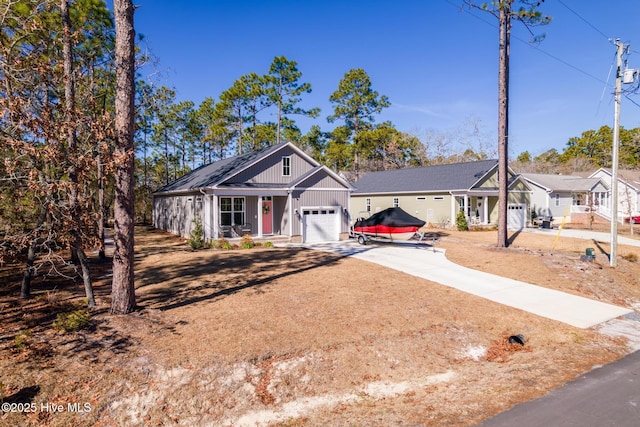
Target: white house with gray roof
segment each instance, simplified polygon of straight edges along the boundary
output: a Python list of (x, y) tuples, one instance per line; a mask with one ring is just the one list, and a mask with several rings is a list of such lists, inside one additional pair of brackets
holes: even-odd
[(202, 166), (159, 189), (153, 196), (153, 223), (155, 227), (185, 237), (189, 237), (197, 218), (203, 226), (205, 240), (223, 237), (239, 237), (246, 234), (256, 237), (275, 236), (287, 236), (294, 241), (311, 242), (336, 240), (348, 236), (351, 185), (328, 168), (320, 164), (295, 145), (287, 142)]
[[(636, 170), (621, 170), (618, 170), (618, 203), (617, 216), (619, 222), (626, 218), (640, 214), (640, 171)], [(593, 178), (601, 178), (610, 188), (612, 181), (612, 170), (601, 168), (590, 175)], [(603, 209), (603, 213), (610, 218), (611, 214), (610, 206), (606, 205), (606, 210)]]
[(584, 219), (577, 220), (581, 215), (605, 209), (609, 210), (609, 186), (598, 177), (588, 178), (571, 175), (549, 174), (523, 173), (523, 177), (529, 184), (533, 190), (531, 198), (532, 208), (539, 217), (553, 217), (555, 223), (566, 222), (580, 222)]
[[(468, 223), (475, 225), (484, 225), (497, 224), (498, 214), (498, 160), (487, 160), (483, 161), (439, 165), (368, 173), (354, 184), (355, 188), (351, 197), (351, 219), (371, 214), (386, 208), (396, 206), (434, 226), (445, 227), (454, 225), (457, 213), (462, 210), (467, 217)], [(531, 188), (509, 168), (508, 201), (508, 223), (510, 229), (520, 229), (527, 225)]]

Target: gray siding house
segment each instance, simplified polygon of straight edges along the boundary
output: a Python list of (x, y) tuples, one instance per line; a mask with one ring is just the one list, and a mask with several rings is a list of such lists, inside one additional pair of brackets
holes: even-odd
[(273, 236), (288, 236), (294, 241), (310, 242), (337, 240), (348, 235), (348, 219), (351, 185), (325, 166), (321, 165), (292, 143), (282, 143), (261, 150), (226, 159), (202, 166), (161, 188), (153, 194), (153, 226), (187, 238), (194, 227), (196, 217), (201, 221), (206, 240), (224, 237), (239, 237), (246, 234), (256, 237)]
[[(474, 225), (483, 225), (496, 224), (498, 217), (498, 187), (497, 160), (481, 161), (375, 172), (368, 173), (354, 184), (355, 188), (351, 200), (351, 218), (365, 217), (380, 210), (396, 206), (434, 226), (447, 227), (454, 225), (457, 213), (461, 210), (465, 213), (468, 223)], [(526, 226), (531, 189), (527, 185), (517, 174), (509, 170), (509, 189), (508, 196), (509, 228), (518, 229)]]
[(609, 196), (608, 198), (609, 187), (599, 178), (587, 178), (571, 175), (523, 173), (522, 175), (529, 184), (533, 190), (531, 198), (532, 208), (538, 216), (553, 217), (555, 223), (566, 222), (583, 222), (582, 218), (578, 221), (579, 217), (591, 212), (597, 212), (602, 209), (608, 210)]

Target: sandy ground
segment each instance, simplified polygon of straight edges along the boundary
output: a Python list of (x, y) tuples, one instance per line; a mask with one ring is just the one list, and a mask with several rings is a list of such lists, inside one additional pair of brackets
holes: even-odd
[[(99, 308), (93, 315), (89, 329), (63, 334), (50, 326), (58, 313), (82, 307), (82, 287), (74, 281), (40, 281), (35, 286), (36, 297), (26, 302), (15, 298), (20, 271), (8, 265), (1, 270), (0, 318), (0, 392), (17, 412), (0, 412), (0, 425), (169, 425), (290, 426), (359, 425), (364, 426), (473, 425), (522, 401), (538, 397), (598, 365), (614, 361), (632, 350), (633, 343), (597, 328), (583, 330), (548, 320), (370, 263), (326, 253), (296, 248), (191, 251), (180, 238), (140, 228), (137, 237), (136, 280), (139, 311), (129, 316), (109, 316), (109, 263), (93, 261)], [(519, 233), (509, 249), (496, 249), (496, 231), (473, 232), (441, 231), (441, 244), (451, 260), (473, 268), (632, 308), (640, 307), (638, 248), (621, 247), (618, 268), (610, 268), (602, 252), (608, 250), (606, 242), (598, 243), (595, 263), (580, 261), (580, 255), (595, 242)], [(507, 343), (509, 335), (523, 334), (525, 345)], [(18, 403), (34, 404), (34, 411), (26, 412)]]

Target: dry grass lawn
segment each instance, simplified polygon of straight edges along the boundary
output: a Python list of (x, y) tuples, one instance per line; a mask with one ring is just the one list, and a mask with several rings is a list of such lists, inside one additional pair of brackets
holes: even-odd
[[(515, 404), (538, 397), (598, 365), (614, 361), (630, 351), (625, 340), (555, 322), (366, 262), (327, 253), (298, 248), (191, 251), (183, 241), (169, 234), (138, 228), (136, 279), (139, 310), (130, 316), (109, 317), (109, 264), (93, 261), (99, 308), (92, 316), (90, 328), (64, 334), (51, 326), (57, 314), (82, 307), (82, 286), (73, 281), (37, 282), (31, 301), (18, 300), (20, 266), (5, 265), (0, 274), (0, 396), (16, 410), (19, 402), (36, 405), (35, 412), (0, 413), (0, 425), (66, 426), (71, 425), (125, 426), (145, 425), (412, 426), (471, 426)], [(496, 232), (445, 232), (440, 243), (452, 261), (474, 268), (628, 307), (640, 307), (638, 248), (621, 247), (619, 268), (611, 269), (601, 253), (592, 264), (578, 258), (593, 242), (524, 233), (517, 235), (510, 249), (496, 249)], [(525, 346), (507, 344), (508, 336), (524, 334)], [(69, 411), (87, 403), (87, 412)], [(607, 252), (606, 241), (595, 246)], [(64, 411), (52, 412), (60, 404)]]

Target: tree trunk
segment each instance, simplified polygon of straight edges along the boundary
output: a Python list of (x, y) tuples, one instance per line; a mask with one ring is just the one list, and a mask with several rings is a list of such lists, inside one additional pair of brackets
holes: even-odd
[(111, 314), (126, 314), (132, 312), (136, 305), (134, 278), (134, 148), (133, 142), (135, 109), (134, 103), (135, 93), (135, 66), (134, 43), (135, 32), (133, 24), (134, 8), (131, 0), (114, 0), (114, 11), (116, 31), (115, 59), (116, 67), (116, 88), (115, 111), (116, 148), (114, 154), (115, 164), (114, 245)]
[(75, 163), (77, 155), (77, 145), (76, 126), (74, 122), (75, 102), (72, 50), (71, 33), (71, 25), (67, 0), (61, 0), (61, 11), (63, 27), (63, 63), (65, 83), (65, 118), (67, 129), (68, 160), (69, 164), (68, 171), (70, 184), (69, 199), (69, 211), (72, 226), (70, 232), (72, 258), (80, 264), (88, 305), (91, 308), (95, 306), (95, 302), (91, 280), (89, 272), (88, 260), (84, 251), (79, 219), (80, 218), (78, 202), (78, 172)]
[(502, 4), (499, 9), (499, 63), (498, 136), (498, 153), (499, 157), (498, 166), (499, 196), (498, 211), (498, 247), (507, 247), (509, 243), (507, 234), (508, 194), (508, 109), (510, 36), (511, 3), (508, 1)]
[(33, 276), (33, 266), (35, 259), (35, 243), (31, 243), (28, 248), (27, 257), (25, 268), (23, 272), (23, 281), (22, 279), (20, 298), (26, 299), (30, 297), (30, 290), (31, 280)]
[(99, 259), (106, 259), (105, 246), (105, 211), (104, 188), (104, 166), (102, 163), (102, 155), (97, 155), (97, 169), (98, 191), (98, 226), (99, 248)]

